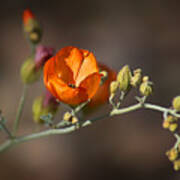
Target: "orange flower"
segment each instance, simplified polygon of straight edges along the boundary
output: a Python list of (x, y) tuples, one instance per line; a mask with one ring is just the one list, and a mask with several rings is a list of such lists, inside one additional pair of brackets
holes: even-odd
[(27, 9), (25, 11), (24, 9), (23, 16), (23, 20), (24, 24), (27, 24), (30, 19), (34, 19), (34, 16), (32, 12), (30, 11), (32, 10)]
[(101, 71), (105, 70), (108, 74), (108, 79), (103, 83), (105, 84), (101, 85), (96, 93), (93, 97), (88, 105), (89, 107), (93, 107), (103, 104), (108, 100), (110, 93), (109, 89), (110, 83), (116, 79), (116, 77), (117, 73), (105, 65), (103, 64), (99, 64), (99, 67)]
[(90, 99), (94, 96), (100, 84), (101, 77), (96, 60), (96, 59), (92, 53), (86, 50), (78, 49), (79, 48), (69, 46), (62, 49), (53, 57), (47, 61), (44, 67), (44, 81), (45, 85), (50, 92), (58, 99), (63, 102), (72, 105), (77, 105)]

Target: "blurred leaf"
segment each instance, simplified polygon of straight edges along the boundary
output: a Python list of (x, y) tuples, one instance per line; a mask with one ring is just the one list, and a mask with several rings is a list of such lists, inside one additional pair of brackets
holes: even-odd
[(44, 124), (49, 126), (53, 124), (52, 118), (53, 120), (53, 115), (50, 113), (47, 114), (49, 115), (43, 115), (39, 118), (42, 119), (44, 122)]

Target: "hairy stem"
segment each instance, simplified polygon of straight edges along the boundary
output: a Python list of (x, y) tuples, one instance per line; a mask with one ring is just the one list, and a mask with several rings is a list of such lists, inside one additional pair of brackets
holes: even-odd
[[(72, 126), (64, 128), (58, 129), (51, 129), (36, 133), (25, 136), (21, 136), (7, 141), (1, 145), (0, 146), (0, 152), (4, 152), (5, 151), (11, 147), (18, 144), (35, 139), (36, 139), (49, 136), (51, 135), (66, 134), (70, 133), (78, 129), (79, 129), (76, 125), (72, 125)], [(109, 116), (109, 113), (102, 116), (94, 118), (93, 119), (84, 121), (81, 125), (80, 128), (85, 127), (90, 125), (94, 122), (99, 120), (103, 118), (105, 118)]]
[(139, 104), (132, 105), (128, 107), (120, 109), (113, 109), (110, 114), (111, 116), (118, 115), (125, 113), (126, 113), (140, 109), (141, 109), (141, 108), (154, 110), (162, 112), (166, 112), (179, 118), (180, 116), (180, 114), (176, 113), (177, 112), (173, 109), (166, 108), (161, 106), (155, 105), (148, 103), (137, 103)]
[(50, 135), (65, 134), (70, 133), (80, 128), (88, 126), (101, 119), (108, 117), (109, 115), (111, 116), (118, 115), (130, 112), (135, 111), (139, 109), (145, 108), (146, 109), (150, 109), (162, 112), (166, 112), (173, 115), (177, 117), (180, 117), (180, 114), (177, 114), (174, 110), (166, 108), (160, 106), (147, 103), (140, 103), (127, 107), (119, 109), (114, 109), (109, 113), (99, 117), (89, 120), (83, 121), (80, 127), (79, 128), (75, 125), (70, 126), (68, 127), (57, 129), (51, 129), (47, 130), (37, 133), (31, 134), (26, 136), (22, 136), (12, 139), (8, 140), (0, 146), (0, 152), (2, 152), (6, 150), (15, 145), (25, 142), (35, 139), (36, 139), (49, 136)]

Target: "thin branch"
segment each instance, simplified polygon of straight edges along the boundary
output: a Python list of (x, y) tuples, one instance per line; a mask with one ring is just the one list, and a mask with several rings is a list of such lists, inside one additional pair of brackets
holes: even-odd
[(13, 138), (13, 136), (4, 123), (0, 121), (0, 125), (4, 131), (8, 136), (11, 140)]
[[(4, 143), (0, 146), (0, 152), (3, 152), (13, 146), (17, 144), (18, 144), (35, 139), (36, 139), (49, 136), (50, 135), (67, 134), (72, 132), (78, 129), (76, 125), (76, 124), (69, 127), (58, 129), (51, 129), (47, 130), (37, 133), (32, 134), (25, 136), (21, 136), (11, 140), (9, 140)], [(102, 116), (94, 118), (93, 119), (84, 121), (81, 125), (80, 128), (89, 126), (89, 125), (93, 124), (93, 122), (97, 121), (103, 118), (105, 118), (109, 116), (109, 113)]]
[(13, 131), (13, 135), (15, 135), (19, 126), (19, 122), (21, 117), (24, 105), (27, 92), (27, 85), (25, 84), (23, 88), (23, 92), (21, 97), (20, 100), (17, 112), (15, 121), (14, 122)]
[(143, 108), (145, 109), (149, 109), (158, 111), (162, 112), (166, 112), (170, 114), (179, 118), (180, 116), (180, 114), (179, 114), (173, 109), (166, 108), (161, 106), (155, 105), (148, 103), (137, 103), (139, 104), (132, 105), (128, 107), (120, 109), (113, 109), (110, 114), (111, 116), (116, 115), (117, 115), (130, 112), (133, 111)]
[(9, 140), (4, 143), (0, 146), (0, 152), (2, 152), (17, 144), (18, 144), (29, 141), (31, 140), (49, 136), (50, 135), (65, 134), (70, 133), (80, 128), (88, 126), (101, 119), (108, 117), (109, 115), (111, 116), (118, 115), (126, 113), (137, 110), (142, 108), (156, 110), (162, 112), (166, 112), (177, 117), (180, 117), (180, 114), (176, 113), (174, 110), (166, 108), (160, 106), (147, 103), (141, 104), (143, 103), (139, 103), (134, 105), (120, 109), (114, 109), (109, 113), (99, 117), (88, 120), (82, 122), (80, 127), (78, 128), (75, 124), (69, 127), (57, 129), (53, 129), (47, 130), (37, 133), (32, 134), (25, 136), (21, 136), (14, 139)]

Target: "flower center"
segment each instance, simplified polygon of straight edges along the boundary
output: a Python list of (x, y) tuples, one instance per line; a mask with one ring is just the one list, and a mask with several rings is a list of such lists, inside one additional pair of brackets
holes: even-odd
[(68, 86), (72, 88), (76, 88), (77, 87), (73, 84), (68, 84)]

